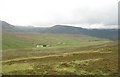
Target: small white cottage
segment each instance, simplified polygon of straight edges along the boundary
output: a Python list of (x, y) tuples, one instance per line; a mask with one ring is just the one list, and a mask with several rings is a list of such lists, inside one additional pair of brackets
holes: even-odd
[(42, 47), (44, 46), (42, 45), (36, 45), (37, 48)]

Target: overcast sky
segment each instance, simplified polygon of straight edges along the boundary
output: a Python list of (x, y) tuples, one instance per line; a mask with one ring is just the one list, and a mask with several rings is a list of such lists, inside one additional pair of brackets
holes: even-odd
[(79, 27), (88, 28), (117, 28), (118, 14), (118, 1), (120, 0), (0, 0), (0, 10), (1, 8), (0, 16), (0, 20), (2, 20), (6, 21), (11, 24), (15, 25), (24, 26), (33, 26), (48, 27), (53, 26), (59, 24), (75, 26)]

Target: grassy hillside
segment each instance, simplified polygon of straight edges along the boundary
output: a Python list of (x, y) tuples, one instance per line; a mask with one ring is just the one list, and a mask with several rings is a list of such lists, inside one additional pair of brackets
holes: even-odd
[[(118, 74), (117, 70), (118, 70), (117, 66), (118, 62), (117, 57), (118, 59), (117, 52), (118, 48), (117, 47), (117, 42), (99, 38), (89, 36), (85, 35), (69, 34), (48, 34), (26, 33), (16, 33), (8, 32), (10, 33), (3, 32), (3, 40), (2, 38), (3, 46), (3, 55), (2, 60), (3, 58), (2, 64), (3, 62), (2, 68), (3, 68), (2, 72), (3, 74), (12, 75), (27, 75), (25, 74), (33, 75), (31, 74), (38, 75), (84, 75), (114, 75)], [(37, 44), (48, 45), (50, 46), (48, 47), (36, 47)]]
[(19, 48), (32, 47), (31, 44), (31, 42), (29, 40), (22, 38), (17, 37), (17, 35), (13, 33), (3, 33), (2, 38), (2, 44), (3, 50), (6, 49), (10, 49)]
[(29, 33), (9, 33), (11, 32), (7, 33), (3, 32), (3, 37), (2, 35), (3, 39), (3, 49), (10, 49), (25, 48), (35, 48), (37, 44), (43, 44), (50, 45), (52, 47), (58, 47), (73, 46), (83, 46), (92, 45), (104, 43), (109, 41), (110, 40), (101, 39), (97, 38), (84, 35), (77, 35), (73, 34), (75, 35), (71, 34), (73, 35), (69, 34), (45, 34)]

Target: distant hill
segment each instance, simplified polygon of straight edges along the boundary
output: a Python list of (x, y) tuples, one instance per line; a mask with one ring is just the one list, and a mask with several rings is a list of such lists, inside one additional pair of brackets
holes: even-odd
[(74, 34), (78, 34), (82, 32), (84, 30), (86, 30), (80, 27), (75, 27), (69, 26), (59, 25), (55, 25), (55, 26), (48, 28), (45, 30), (44, 31), (44, 32), (51, 33), (63, 33), (72, 34), (70, 33)]
[(52, 27), (43, 28), (39, 27), (29, 27), (15, 26), (9, 24), (9, 23), (2, 21), (2, 25), (3, 31), (12, 32), (28, 32), (43, 33), (48, 33), (63, 34), (82, 34), (92, 36), (101, 38), (105, 38), (114, 40), (118, 39), (118, 30), (116, 29), (85, 29), (80, 27), (76, 27), (63, 25), (56, 25)]
[(35, 27), (27, 26), (28, 27), (22, 26), (15, 26), (15, 27), (18, 33), (19, 32), (36, 32), (34, 33), (38, 32), (36, 33), (43, 32), (46, 28), (39, 27)]
[(12, 25), (4, 21), (0, 21), (2, 24), (2, 31), (7, 32), (15, 32), (16, 31), (15, 26)]
[(57, 25), (52, 27), (51, 27), (45, 30), (44, 32), (49, 33), (65, 33), (69, 34), (67, 33), (72, 34), (70, 33), (75, 34), (83, 34), (96, 37), (103, 38), (114, 39), (112, 40), (118, 39), (118, 30), (116, 29), (86, 29), (78, 27), (66, 26), (61, 25)]

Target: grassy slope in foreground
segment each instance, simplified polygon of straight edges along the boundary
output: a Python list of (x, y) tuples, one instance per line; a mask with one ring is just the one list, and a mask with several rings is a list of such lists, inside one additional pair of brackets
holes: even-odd
[(117, 69), (118, 71), (118, 65), (117, 48), (117, 43), (113, 42), (111, 43), (100, 45), (95, 45), (97, 46), (87, 48), (79, 51), (79, 49), (75, 49), (78, 51), (74, 52), (67, 52), (59, 54), (55, 53), (58, 55), (52, 54), (50, 55), (45, 57), (36, 57), (26, 58), (22, 58), (11, 60), (9, 60), (3, 61), (3, 74), (33, 74), (40, 75), (47, 74), (52, 75), (50, 74), (57, 75), (61, 74), (66, 75), (67, 74), (76, 75), (114, 75), (118, 74)]

